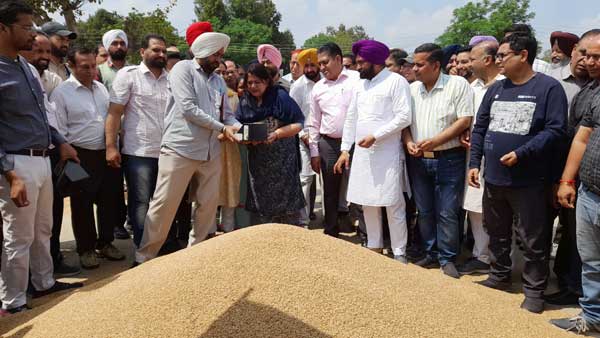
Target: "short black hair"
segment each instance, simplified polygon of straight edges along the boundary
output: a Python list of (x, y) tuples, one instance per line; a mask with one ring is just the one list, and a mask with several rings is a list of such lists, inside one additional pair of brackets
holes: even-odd
[(2, 0), (0, 3), (0, 23), (5, 25), (9, 25), (14, 24), (17, 20), (17, 16), (20, 14), (33, 15), (33, 10), (28, 4), (21, 0)]
[(458, 54), (467, 52), (471, 52), (472, 48), (471, 46), (464, 46), (460, 48), (459, 48), (456, 54), (458, 55)]
[(70, 49), (67, 55), (67, 59), (71, 64), (75, 65), (76, 63), (76, 56), (77, 54), (82, 55), (96, 55), (96, 54), (92, 49), (85, 47), (76, 47)]
[(504, 30), (504, 34), (511, 33), (523, 33), (531, 35), (532, 31), (531, 27), (527, 24), (521, 23), (515, 23), (509, 27)]
[(343, 55), (343, 58), (350, 58), (353, 65), (356, 64), (356, 57), (355, 55), (351, 53), (348, 53)]
[(401, 66), (405, 61), (404, 59), (409, 56), (408, 55), (404, 50), (398, 48), (390, 49), (390, 53), (389, 57), (393, 62), (396, 66)]
[(319, 47), (317, 52), (318, 54), (325, 53), (329, 55), (331, 57), (340, 56), (340, 58), (343, 58), (343, 54), (341, 48), (336, 44), (332, 42), (327, 42), (329, 43), (326, 43), (320, 47)]
[(183, 58), (180, 52), (171, 51), (167, 51), (167, 59), (175, 59), (182, 60)]
[(273, 83), (273, 78), (272, 74), (267, 67), (260, 63), (251, 63), (248, 67), (245, 74), (244, 78), (244, 82), (247, 83), (248, 75), (250, 74), (257, 77), (262, 80), (267, 81), (270, 87)]
[(536, 57), (538, 44), (536, 39), (530, 34), (516, 32), (508, 36), (503, 39), (500, 44), (508, 43), (511, 49), (517, 53), (523, 50), (528, 50), (528, 56), (527, 60), (530, 65), (533, 65)]
[(146, 49), (149, 47), (149, 41), (153, 39), (161, 41), (166, 45), (166, 41), (164, 37), (160, 35), (156, 34), (148, 34), (144, 36), (142, 41), (141, 48)]
[(584, 33), (581, 36), (580, 40), (590, 36), (593, 36), (600, 35), (600, 29), (592, 29), (590, 30), (589, 30)]
[(427, 61), (431, 63), (438, 62), (440, 63), (440, 66), (442, 66), (444, 58), (444, 53), (442, 49), (439, 45), (432, 43), (426, 43), (419, 46), (415, 49), (414, 54), (421, 53), (429, 53), (429, 55), (427, 59)]

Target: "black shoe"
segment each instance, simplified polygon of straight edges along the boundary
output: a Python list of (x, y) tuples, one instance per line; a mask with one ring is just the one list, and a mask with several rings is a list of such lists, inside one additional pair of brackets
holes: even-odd
[(32, 298), (37, 298), (41, 297), (57, 292), (61, 291), (66, 290), (83, 287), (83, 283), (78, 282), (72, 283), (65, 283), (57, 281), (55, 281), (55, 284), (50, 288), (46, 290), (41, 291), (35, 290), (32, 295)]
[(129, 232), (125, 229), (123, 225), (119, 225), (121, 226), (116, 226), (114, 229), (114, 237), (117, 239), (121, 239), (121, 240), (125, 239), (129, 239), (131, 238)]
[(596, 326), (588, 323), (581, 315), (572, 318), (568, 318), (554, 319), (550, 320), (550, 323), (562, 329), (567, 331), (571, 331), (577, 334), (584, 335), (588, 332), (599, 332), (599, 328)]
[(441, 268), (444, 274), (450, 277), (458, 279), (459, 277), (460, 279), (460, 275), (455, 266), (453, 262), (449, 262), (445, 264), (441, 267)]
[(545, 301), (549, 304), (556, 305), (578, 305), (580, 296), (568, 290), (561, 290), (561, 291), (548, 295), (544, 296)]
[(544, 310), (544, 299), (541, 298), (525, 297), (520, 307), (533, 313), (541, 314)]
[(316, 214), (313, 212), (311, 212), (309, 216), (310, 221), (311, 220), (315, 220), (316, 218)]
[(6, 309), (7, 312), (11, 314), (14, 314), (26, 311), (32, 309), (26, 304), (13, 308), (10, 309)]
[(435, 269), (440, 267), (439, 262), (435, 259), (429, 256), (425, 256), (424, 258), (414, 263), (415, 265), (428, 269)]
[(509, 292), (510, 292), (511, 288), (511, 282), (507, 281), (496, 281), (488, 278), (488, 279), (481, 281), (474, 282), (476, 283), (486, 287), (502, 291)]
[(136, 261), (135, 261), (131, 264), (133, 265), (129, 268), (132, 269), (142, 264), (143, 263), (140, 263)]
[(481, 274), (485, 274), (489, 273), (490, 265), (483, 262), (476, 258), (471, 258), (465, 263), (457, 267), (458, 272), (462, 275)]
[(64, 277), (73, 276), (78, 274), (82, 271), (79, 267), (67, 265), (62, 260), (59, 264), (54, 267), (54, 275), (60, 277)]

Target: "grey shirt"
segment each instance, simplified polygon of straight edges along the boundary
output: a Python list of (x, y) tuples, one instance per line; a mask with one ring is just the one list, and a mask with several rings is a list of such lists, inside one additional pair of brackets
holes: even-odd
[(34, 76), (26, 60), (19, 56), (17, 60), (13, 60), (0, 55), (0, 173), (5, 173), (14, 169), (14, 157), (6, 152), (28, 149), (48, 149), (50, 144), (59, 145), (65, 143), (65, 139), (59, 134), (57, 130), (49, 125), (46, 108), (44, 104), (44, 93), (39, 82)]
[(583, 86), (585, 86), (590, 80), (585, 80), (581, 81), (575, 78), (571, 72), (570, 63), (566, 63), (568, 64), (550, 70), (549, 75), (553, 77), (559, 81), (564, 90), (566, 94), (569, 106), (569, 116), (571, 113), (571, 109), (570, 109), (573, 99)]
[(217, 137), (225, 125), (239, 125), (228, 103), (227, 88), (222, 77), (214, 73), (207, 75), (195, 60), (184, 60), (177, 63), (170, 72), (168, 78), (169, 95), (166, 108), (165, 129), (162, 140), (162, 146), (173, 150), (181, 156), (195, 160), (210, 160), (220, 155), (220, 142)]

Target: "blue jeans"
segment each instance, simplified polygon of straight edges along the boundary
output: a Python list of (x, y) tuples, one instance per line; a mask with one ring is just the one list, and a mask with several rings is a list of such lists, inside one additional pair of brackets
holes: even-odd
[(583, 315), (587, 322), (594, 325), (600, 325), (600, 196), (592, 192), (582, 184), (579, 190), (576, 208), (576, 233), (578, 250), (581, 257), (582, 265), (582, 282), (583, 296), (579, 300)]
[(424, 249), (429, 257), (438, 258), (441, 265), (454, 261), (459, 251), (460, 221), (465, 180), (466, 160), (466, 152), (462, 151), (445, 152), (435, 159), (409, 157), (408, 163), (412, 189), (418, 213), (418, 225), (423, 242)]
[(133, 227), (134, 241), (136, 247), (139, 247), (143, 233), (145, 218), (149, 207), (149, 203), (155, 190), (158, 172), (158, 158), (141, 157), (128, 155), (123, 155), (123, 167), (128, 190), (128, 200), (127, 202), (129, 219)]

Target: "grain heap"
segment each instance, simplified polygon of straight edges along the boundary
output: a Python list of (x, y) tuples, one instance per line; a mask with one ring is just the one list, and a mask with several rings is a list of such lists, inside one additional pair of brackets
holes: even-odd
[[(20, 321), (5, 337), (102, 337), (231, 337), (250, 338), (254, 337), (311, 338), (344, 337), (571, 337), (546, 322), (547, 318), (518, 309), (521, 298), (485, 288), (468, 281), (449, 278), (437, 271), (429, 271), (410, 265), (404, 265), (355, 245), (314, 232), (286, 225), (263, 225), (238, 231), (212, 239), (190, 249), (151, 261), (117, 276), (112, 280), (92, 285), (50, 304), (13, 317)], [(3, 321), (0, 328), (6, 330), (9, 322)]]

